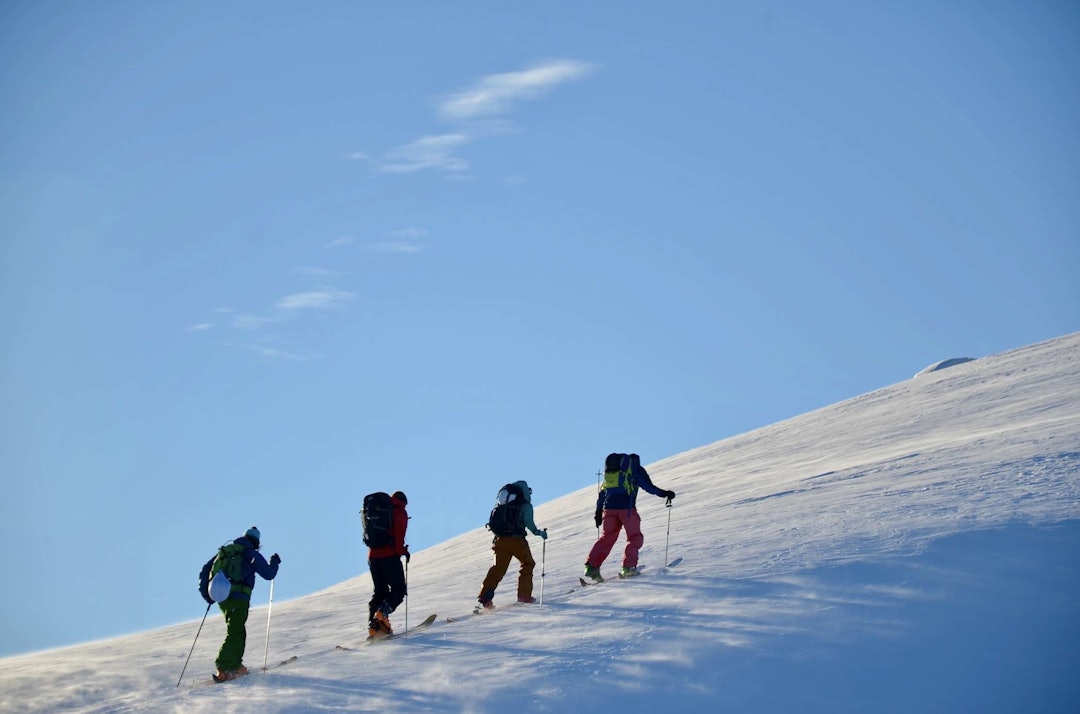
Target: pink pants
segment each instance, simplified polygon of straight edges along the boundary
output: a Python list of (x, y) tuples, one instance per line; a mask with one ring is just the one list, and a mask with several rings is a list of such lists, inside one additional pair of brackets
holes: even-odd
[(625, 509), (621, 510), (604, 510), (602, 525), (603, 532), (590, 551), (587, 562), (598, 569), (608, 556), (618, 538), (620, 527), (625, 529), (627, 540), (622, 563), (623, 568), (636, 567), (638, 562), (638, 554), (644, 539), (640, 526), (641, 522), (640, 517), (636, 509)]

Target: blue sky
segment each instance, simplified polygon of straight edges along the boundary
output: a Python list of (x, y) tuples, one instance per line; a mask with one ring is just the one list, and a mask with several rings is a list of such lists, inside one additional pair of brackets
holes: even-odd
[(588, 484), (608, 451), (637, 451), (646, 463), (903, 380), (937, 359), (991, 354), (1077, 330), (1080, 313), (1080, 80), (1080, 13), (1072, 3), (684, 3), (619, 7), (555, 2), (532, 8), (482, 1), (462, 10), (439, 3), (257, 3), (6, 3), (0, 9), (0, 315), (5, 334), (0, 366), (1, 569), (10, 576), (0, 612), (5, 654), (156, 627), (202, 614), (193, 578), (214, 547), (256, 523), (283, 563), (275, 598), (303, 595), (366, 570), (357, 514), (364, 492), (401, 489), (409, 494), (414, 551), (481, 525), (500, 484), (525, 477), (541, 503)]

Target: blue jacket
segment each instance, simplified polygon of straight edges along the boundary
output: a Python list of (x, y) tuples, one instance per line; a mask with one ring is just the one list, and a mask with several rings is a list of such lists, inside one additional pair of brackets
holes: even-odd
[[(278, 564), (269, 564), (246, 536), (233, 540), (234, 543), (244, 546), (241, 583), (233, 583), (228, 599), (233, 600), (249, 600), (255, 583), (256, 574), (267, 580), (273, 580), (278, 571)], [(200, 591), (206, 600), (206, 588), (209, 578), (209, 574), (216, 557), (216, 553), (204, 566), (200, 574)]]
[(623, 454), (620, 466), (620, 470), (630, 469), (630, 476), (626, 483), (621, 485), (602, 489), (598, 496), (596, 510), (606, 509), (611, 510), (627, 510), (636, 508), (636, 500), (639, 489), (660, 497), (665, 497), (665, 491), (654, 485), (646, 470), (640, 464), (639, 456), (635, 454)]

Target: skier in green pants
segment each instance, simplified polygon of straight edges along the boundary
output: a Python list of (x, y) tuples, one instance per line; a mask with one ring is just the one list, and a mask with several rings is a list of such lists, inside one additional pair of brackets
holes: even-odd
[[(228, 597), (218, 603), (226, 622), (226, 637), (220, 649), (215, 663), (217, 668), (212, 678), (218, 682), (228, 681), (249, 672), (242, 662), (246, 647), (246, 623), (249, 612), (251, 595), (255, 582), (256, 574), (267, 580), (273, 580), (276, 576), (281, 559), (275, 552), (268, 563), (258, 551), (260, 544), (260, 532), (254, 525), (241, 537), (234, 540), (232, 544), (242, 549), (238, 574), (230, 578), (231, 585)], [(217, 555), (204, 566), (200, 581), (207, 581)]]

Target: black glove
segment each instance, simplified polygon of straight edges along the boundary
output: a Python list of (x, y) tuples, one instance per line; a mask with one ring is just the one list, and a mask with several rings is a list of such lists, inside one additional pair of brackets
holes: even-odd
[(410, 563), (411, 555), (407, 547), (406, 546), (404, 556), (406, 564)]
[(545, 529), (540, 532), (540, 536), (542, 540), (546, 540), (548, 537), (547, 529)]
[(603, 520), (603, 516), (602, 509), (597, 509), (594, 515), (594, 520), (597, 528), (601, 527)]
[(668, 490), (663, 493), (669, 506), (671, 502), (672, 502), (676, 495), (674, 491)]
[(281, 560), (280, 556), (275, 552), (271, 557), (269, 562), (271, 566), (276, 566), (280, 564)]

